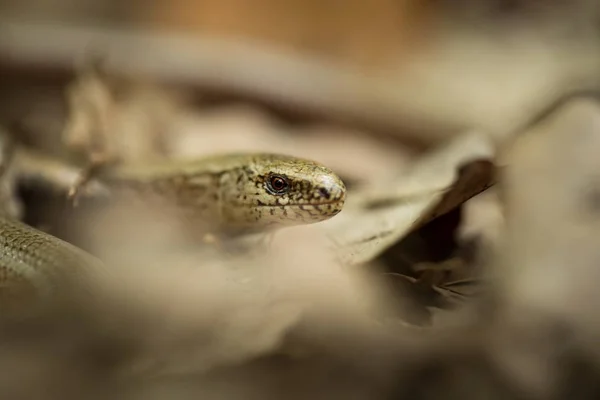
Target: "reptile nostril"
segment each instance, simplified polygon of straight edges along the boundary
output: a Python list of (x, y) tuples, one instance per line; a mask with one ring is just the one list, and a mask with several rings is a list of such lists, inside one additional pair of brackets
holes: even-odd
[(326, 188), (321, 187), (318, 191), (319, 191), (320, 195), (325, 198), (329, 198), (330, 197), (330, 193)]

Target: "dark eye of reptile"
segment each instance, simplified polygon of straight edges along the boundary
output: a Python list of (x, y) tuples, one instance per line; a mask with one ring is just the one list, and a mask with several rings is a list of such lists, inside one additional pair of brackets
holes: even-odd
[(278, 175), (271, 175), (267, 182), (267, 187), (269, 191), (273, 194), (282, 194), (288, 191), (289, 187), (288, 181), (285, 177)]

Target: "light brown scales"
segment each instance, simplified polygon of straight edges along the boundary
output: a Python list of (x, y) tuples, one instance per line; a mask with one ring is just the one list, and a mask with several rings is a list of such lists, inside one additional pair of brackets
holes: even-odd
[[(315, 162), (287, 156), (267, 154), (239, 154), (216, 156), (201, 160), (169, 162), (164, 164), (112, 167), (104, 169), (94, 176), (96, 182), (89, 184), (102, 194), (106, 188), (122, 194), (127, 192), (141, 204), (157, 201), (163, 206), (194, 215), (199, 220), (214, 219), (220, 229), (228, 231), (251, 230), (318, 222), (334, 216), (341, 210), (345, 200), (345, 188), (343, 182), (330, 170)], [(25, 306), (25, 301), (17, 300), (23, 297), (32, 299), (31, 294), (57, 293), (56, 283), (68, 279), (77, 279), (88, 271), (104, 271), (101, 261), (70, 244), (6, 216), (0, 215), (0, 296), (14, 299), (14, 304)], [(21, 179), (38, 182), (72, 175), (70, 170), (55, 160), (23, 152), (17, 158)], [(10, 302), (0, 299), (0, 306), (6, 308)], [(128, 220), (123, 220), (123, 228), (133, 223)], [(195, 224), (195, 218), (188, 218), (188, 222)]]
[[(340, 178), (328, 168), (313, 161), (283, 155), (265, 154), (228, 154), (197, 160), (182, 160), (144, 166), (119, 166), (106, 168), (94, 175), (119, 197), (124, 195), (126, 199), (149, 204), (182, 217), (192, 224), (210, 226), (212, 230), (230, 232), (256, 230), (319, 222), (335, 215), (342, 209), (345, 199), (345, 187)], [(272, 185), (274, 179), (285, 181), (285, 187), (276, 191)]]

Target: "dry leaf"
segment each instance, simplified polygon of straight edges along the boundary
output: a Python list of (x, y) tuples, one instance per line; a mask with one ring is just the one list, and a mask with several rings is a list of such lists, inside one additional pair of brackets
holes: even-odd
[[(348, 193), (348, 202), (343, 211), (332, 219), (319, 225), (328, 232), (340, 250), (340, 257), (347, 263), (359, 263), (371, 260), (412, 231), (434, 218), (456, 207), (490, 185), (492, 164), (487, 161), (493, 158), (494, 150), (492, 145), (483, 135), (467, 134), (417, 161), (406, 175), (379, 187), (363, 192)], [(463, 166), (466, 174), (462, 176), (465, 180), (460, 179), (459, 170)], [(473, 168), (466, 165), (471, 161), (476, 161)]]

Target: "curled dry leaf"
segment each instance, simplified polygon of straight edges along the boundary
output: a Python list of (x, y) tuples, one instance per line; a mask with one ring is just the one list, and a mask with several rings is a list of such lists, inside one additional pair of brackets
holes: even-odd
[(494, 147), (483, 135), (467, 134), (418, 160), (407, 173), (394, 180), (383, 182), (380, 187), (348, 194), (348, 201), (343, 212), (331, 220), (320, 224), (329, 234), (340, 250), (340, 256), (346, 262), (354, 264), (372, 260), (390, 246), (426, 223), (460, 205), (465, 201), (489, 187), (493, 181), (493, 165)]

